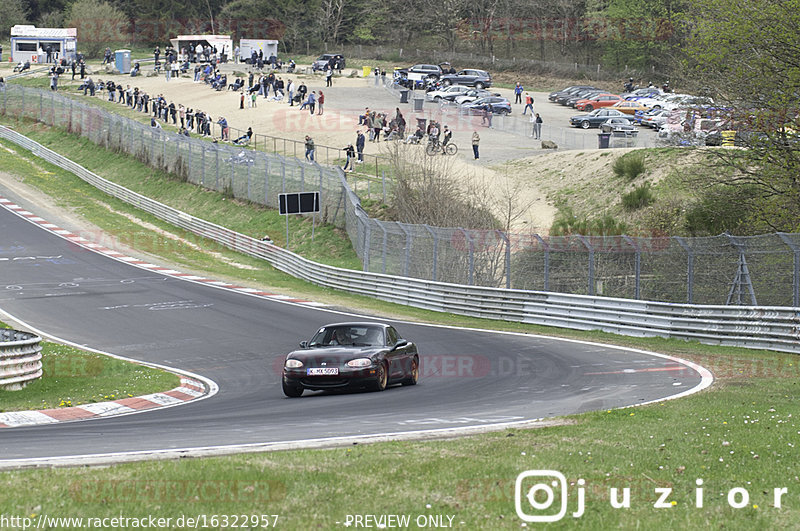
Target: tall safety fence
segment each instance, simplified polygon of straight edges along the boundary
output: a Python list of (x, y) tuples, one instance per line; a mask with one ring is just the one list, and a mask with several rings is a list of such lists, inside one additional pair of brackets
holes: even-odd
[(800, 234), (780, 233), (748, 237), (721, 236), (698, 238), (611, 236), (543, 236), (539, 234), (437, 227), (383, 221), (370, 218), (361, 207), (358, 197), (348, 186), (340, 170), (273, 154), (190, 138), (152, 128), (55, 93), (7, 84), (2, 95), (2, 113), (14, 116), (22, 116), (64, 128), (88, 138), (100, 145), (132, 154), (149, 165), (171, 171), (193, 183), (277, 209), (279, 192), (320, 191), (323, 220), (345, 229), (364, 266), (364, 271), (463, 285), (693, 304), (765, 306), (800, 306)]

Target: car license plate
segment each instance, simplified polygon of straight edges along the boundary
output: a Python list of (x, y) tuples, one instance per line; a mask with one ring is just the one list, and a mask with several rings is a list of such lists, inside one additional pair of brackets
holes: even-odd
[(307, 375), (312, 376), (333, 376), (339, 374), (339, 370), (336, 366), (331, 368), (307, 368)]

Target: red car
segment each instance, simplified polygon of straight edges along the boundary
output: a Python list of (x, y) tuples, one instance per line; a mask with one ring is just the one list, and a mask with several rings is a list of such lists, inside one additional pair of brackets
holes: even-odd
[(624, 100), (618, 95), (607, 93), (601, 93), (590, 98), (581, 100), (576, 103), (576, 109), (581, 111), (590, 112), (596, 108), (607, 107), (611, 106), (619, 102)]

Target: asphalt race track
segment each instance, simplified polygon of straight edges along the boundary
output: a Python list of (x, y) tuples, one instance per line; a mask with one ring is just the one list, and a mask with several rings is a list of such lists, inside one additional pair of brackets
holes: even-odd
[(438, 327), (391, 321), (402, 335), (418, 344), (422, 358), (420, 381), (417, 387), (393, 387), (382, 393), (361, 392), (349, 394), (307, 393), (300, 399), (285, 399), (280, 386), (281, 358), (325, 323), (355, 319), (352, 315), (266, 299), (164, 276), (82, 249), (0, 207), (0, 309), (52, 336), (123, 356), (183, 369), (210, 378), (219, 385), (219, 393), (208, 399), (171, 408), (106, 419), (0, 430), (0, 461), (18, 459), (263, 443), (494, 424), (639, 404), (688, 391), (701, 383), (700, 373), (671, 359), (598, 345), (522, 335)]

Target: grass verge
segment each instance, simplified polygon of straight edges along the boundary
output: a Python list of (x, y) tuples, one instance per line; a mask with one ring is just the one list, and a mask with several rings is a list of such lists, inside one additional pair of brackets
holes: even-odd
[[(172, 373), (50, 342), (42, 341), (43, 377), (28, 384), (24, 389), (16, 391), (0, 390), (0, 412), (46, 409), (75, 406), (83, 404), (114, 400), (169, 390), (179, 386), (180, 378)], [(7, 328), (6, 324), (0, 323), (0, 327)]]
[[(0, 483), (9, 495), (0, 501), (2, 514), (99, 517), (156, 515), (173, 518), (205, 515), (280, 514), (279, 525), (287, 529), (332, 528), (352, 514), (393, 514), (453, 516), (452, 525), (470, 529), (520, 528), (514, 508), (514, 478), (526, 469), (559, 470), (572, 483), (585, 478), (586, 513), (577, 520), (569, 515), (558, 525), (565, 527), (579, 522), (592, 528), (631, 527), (666, 529), (678, 527), (772, 528), (791, 527), (800, 515), (796, 441), (800, 440), (795, 414), (798, 385), (797, 357), (765, 351), (751, 351), (655, 338), (626, 338), (598, 332), (581, 332), (510, 323), (495, 322), (405, 308), (306, 285), (289, 278), (282, 285), (302, 290), (319, 300), (406, 319), (564, 336), (620, 344), (678, 355), (709, 367), (718, 379), (713, 389), (688, 398), (639, 408), (567, 416), (565, 425), (535, 430), (513, 430), (447, 441), (423, 443), (390, 443), (322, 451), (302, 451), (208, 459), (121, 465), (104, 469), (18, 471), (0, 474)], [(91, 191), (59, 174), (58, 198), (96, 224), (111, 223), (112, 229), (145, 231), (121, 214), (105, 220), (109, 208), (94, 208), (93, 203), (113, 204), (109, 198), (92, 198)], [(55, 178), (54, 169), (23, 155), (13, 158), (15, 172), (36, 172), (25, 177), (34, 186)], [(211, 270), (252, 282), (274, 281), (280, 274), (258, 276), (215, 261)], [(614, 509), (609, 505), (610, 488), (630, 488), (630, 509)], [(732, 508), (727, 498), (733, 488), (745, 489), (750, 497), (740, 510)], [(659, 497), (656, 488), (672, 488), (664, 509), (654, 507)], [(180, 263), (182, 250), (164, 246), (164, 259)], [(772, 488), (789, 488), (780, 508), (775, 506)], [(568, 486), (570, 513), (577, 508), (577, 484)], [(696, 479), (703, 479), (704, 507), (696, 506)], [(743, 502), (743, 491), (733, 491), (733, 502)], [(114, 210), (128, 208), (113, 202)], [(147, 217), (131, 210), (140, 219)]]

